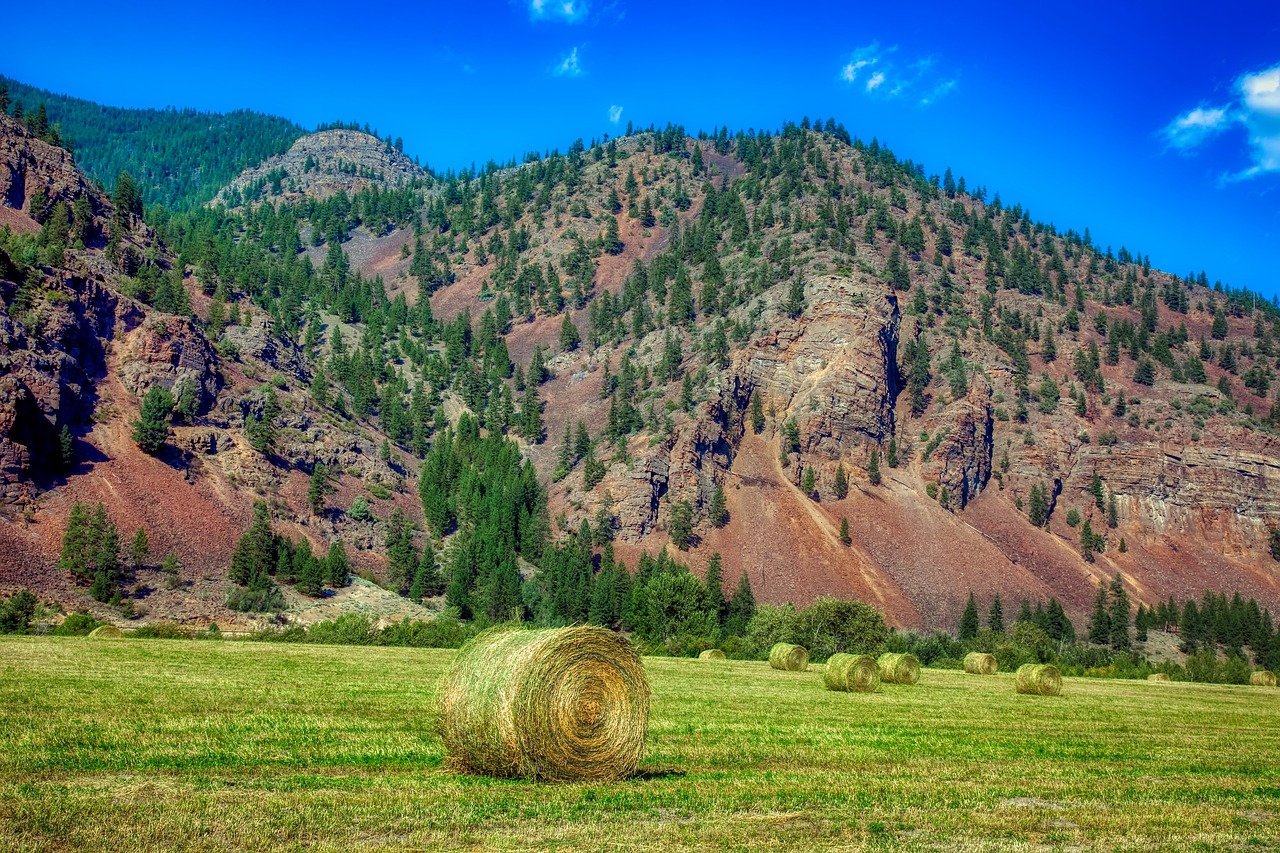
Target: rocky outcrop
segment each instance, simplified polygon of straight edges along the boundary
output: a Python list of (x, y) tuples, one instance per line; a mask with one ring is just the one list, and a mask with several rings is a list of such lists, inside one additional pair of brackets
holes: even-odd
[(738, 368), (746, 381), (769, 399), (781, 419), (794, 417), (800, 427), (803, 454), (818, 454), (834, 459), (863, 444), (885, 442), (894, 432), (894, 404), (898, 391), (897, 352), (900, 318), (896, 297), (878, 281), (829, 275), (810, 278), (805, 290), (807, 307), (801, 318), (780, 317), (774, 330), (748, 345)]
[(992, 473), (993, 423), (990, 387), (973, 387), (967, 396), (950, 404), (938, 418), (933, 421), (935, 446), (922, 466), (922, 476), (947, 490), (948, 504), (953, 508), (962, 509), (984, 489)]
[(35, 219), (43, 211), (31, 211), (31, 203), (38, 191), (44, 194), (47, 211), (57, 202), (64, 202), (69, 207), (78, 197), (88, 199), (95, 215), (101, 214), (105, 200), (95, 193), (87, 178), (76, 168), (71, 154), (64, 149), (44, 143), (34, 137), (20, 122), (0, 112), (0, 225), (9, 224), (15, 231), (35, 231), (39, 227)]
[(323, 199), (340, 192), (352, 194), (368, 186), (395, 187), (426, 176), (426, 172), (401, 152), (374, 136), (356, 130), (328, 130), (301, 137), (283, 154), (272, 157), (239, 175), (217, 197), (218, 202), (229, 203), (258, 194), (287, 198), (310, 197)]
[(224, 333), (224, 338), (231, 344), (242, 359), (254, 360), (291, 377), (304, 384), (311, 381), (311, 373), (305, 362), (301, 351), (294, 342), (272, 335), (270, 316), (258, 312), (248, 324), (229, 326)]
[(119, 372), (121, 383), (139, 399), (154, 385), (159, 384), (177, 397), (185, 386), (192, 388), (197, 396), (197, 412), (204, 411), (213, 403), (221, 385), (216, 356), (204, 335), (190, 319), (166, 315), (157, 315), (138, 327), (129, 337)]

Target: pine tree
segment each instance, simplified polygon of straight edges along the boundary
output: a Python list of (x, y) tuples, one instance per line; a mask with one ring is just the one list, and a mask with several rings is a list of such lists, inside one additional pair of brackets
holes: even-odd
[(132, 563), (136, 568), (145, 564), (150, 555), (150, 544), (145, 529), (141, 527), (138, 527), (130, 544), (130, 555)]
[(542, 416), (542, 406), (537, 389), (537, 384), (527, 384), (522, 401), (520, 415), (521, 433), (531, 444), (538, 444), (542, 442), (544, 435)]
[(756, 604), (747, 573), (743, 571), (729, 603), (729, 611), (724, 626), (725, 633), (732, 636), (741, 636), (745, 635), (747, 625), (755, 614)]
[(313, 514), (318, 515), (323, 514), (325, 496), (332, 491), (329, 466), (322, 462), (316, 462), (308, 484), (307, 500)]
[(717, 528), (721, 528), (728, 522), (729, 518), (723, 486), (717, 485), (714, 490), (709, 504), (708, 513), (708, 520)]
[(801, 490), (807, 497), (815, 497), (816, 483), (816, 476), (812, 467), (806, 466), (802, 475)]
[(705, 580), (705, 585), (708, 609), (715, 613), (718, 623), (726, 616), (728, 607), (723, 588), (723, 572), (721, 555), (717, 552), (712, 554), (709, 560)]
[(59, 431), (59, 459), (61, 470), (66, 471), (70, 470), (74, 462), (74, 440), (72, 435), (68, 426), (64, 424)]
[(91, 537), (89, 507), (85, 504), (77, 501), (72, 504), (64, 534), (61, 552), (57, 565), (59, 569), (70, 572), (79, 580), (92, 580), (92, 551), (93, 541)]
[(873, 447), (870, 456), (868, 464), (868, 481), (873, 485), (879, 486), (882, 479), (880, 465), (880, 457), (878, 448)]
[(1111, 601), (1108, 614), (1109, 620), (1108, 640), (1113, 648), (1120, 650), (1127, 650), (1130, 646), (1129, 626), (1130, 622), (1130, 602), (1120, 575), (1116, 573), (1110, 585), (1110, 597)]
[(1108, 606), (1109, 598), (1107, 585), (1100, 581), (1098, 586), (1093, 613), (1090, 620), (1088, 631), (1088, 642), (1098, 645), (1105, 645), (1109, 642), (1111, 635), (1111, 624)]
[(1003, 615), (1002, 603), (999, 595), (997, 593), (993, 598), (990, 607), (988, 618), (988, 628), (993, 632), (999, 634), (1003, 634), (1005, 629)]
[(577, 349), (581, 342), (581, 336), (568, 311), (566, 311), (563, 316), (559, 340), (559, 344), (562, 351), (569, 352)]
[(762, 399), (759, 393), (754, 393), (752, 397), (750, 412), (751, 425), (754, 433), (759, 434), (763, 429), (765, 425), (765, 418), (763, 408)]
[(277, 541), (272, 528), (268, 505), (263, 501), (257, 501), (254, 506), (254, 515), (249, 527), (240, 539), (230, 561), (229, 574), (231, 580), (241, 586), (248, 586), (257, 575), (266, 576), (273, 572), (277, 563)]
[(847, 517), (842, 516), (839, 531), (839, 538), (841, 543), (847, 547), (852, 544), (852, 540)]
[(346, 553), (344, 543), (340, 540), (336, 540), (331, 545), (325, 560), (326, 583), (335, 588), (345, 587), (348, 583), (351, 569), (349, 560)]
[(958, 636), (961, 641), (968, 641), (974, 639), (979, 631), (980, 625), (975, 596), (971, 591), (960, 621)]
[(164, 446), (169, 434), (171, 416), (174, 405), (174, 400), (170, 392), (158, 385), (152, 385), (144, 397), (139, 420), (133, 421), (133, 439), (144, 452), (154, 455)]
[(842, 462), (839, 462), (835, 474), (833, 485), (833, 493), (838, 501), (847, 497), (849, 490), (849, 485), (846, 472)]
[(670, 539), (682, 551), (689, 549), (693, 535), (692, 524), (692, 509), (688, 501), (677, 501), (671, 506), (668, 523)]

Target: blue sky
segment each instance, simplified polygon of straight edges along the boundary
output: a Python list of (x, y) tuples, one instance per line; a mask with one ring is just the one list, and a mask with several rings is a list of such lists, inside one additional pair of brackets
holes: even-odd
[[(1182, 3), (971, 4), (947, 3), (668, 4), (630, 0), (526, 0), (467, 4), (311, 3), (292, 8), (230, 2), (213, 14), (199, 4), (130, 4), (128, 13), (74, 0), (58, 5), (58, 51), (44, 38), (9, 38), (0, 71), (27, 82), (109, 104), (223, 110), (246, 107), (287, 116), (308, 127), (329, 119), (357, 119), (405, 140), (406, 150), (440, 170), (567, 145), (575, 139), (622, 133), (627, 122), (765, 128), (803, 117), (834, 117), (863, 139), (874, 137), (939, 174), (947, 167), (1062, 228), (1090, 229), (1097, 243), (1149, 253), (1155, 266), (1182, 274), (1203, 269), (1214, 279), (1276, 295), (1280, 285), (1280, 2)], [(50, 14), (24, 2), (6, 12), (11, 32), (45, 32)]]

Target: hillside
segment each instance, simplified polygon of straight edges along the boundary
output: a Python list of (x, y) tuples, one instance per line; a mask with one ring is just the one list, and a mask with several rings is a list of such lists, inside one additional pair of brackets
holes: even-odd
[(104, 106), (90, 101), (51, 92), (0, 75), (0, 85), (8, 88), (8, 97), (28, 115), (35, 115), (43, 105), (47, 123), (74, 151), (77, 163), (98, 184), (112, 190), (121, 171), (130, 171), (147, 204), (160, 204), (175, 210), (204, 202), (242, 170), (283, 151), (306, 131), (287, 119), (243, 110), (222, 114), (183, 109), (136, 109)]
[(268, 158), (241, 173), (217, 194), (217, 200), (234, 207), (262, 199), (273, 203), (298, 201), (304, 198), (324, 200), (340, 192), (351, 195), (372, 187), (383, 189), (397, 188), (428, 178), (428, 173), (405, 155), (389, 141), (384, 141), (368, 133), (351, 129), (332, 129), (302, 136), (284, 153)]
[[(179, 255), (191, 266), (181, 278), (200, 323), (174, 318), (215, 380), (191, 423), (175, 426), (167, 464), (144, 456), (127, 440), (123, 419), (99, 417), (84, 439), (104, 459), (60, 481), (13, 475), (8, 488), (52, 488), (28, 508), (29, 529), (6, 523), (6, 544), (48, 583), (67, 500), (107, 494), (96, 470), (143, 470), (118, 505), (120, 517), (164, 527), (169, 513), (223, 526), (172, 537), (185, 563), (206, 567), (191, 589), (218, 606), (224, 566), (256, 496), (270, 496), (278, 527), (319, 547), (337, 538), (403, 593), (427, 564), (449, 583), (448, 603), (490, 618), (585, 619), (616, 558), (633, 568), (665, 546), (701, 574), (718, 552), (728, 590), (746, 575), (758, 601), (805, 603), (824, 593), (873, 602), (898, 626), (952, 626), (968, 594), (1061, 601), (1079, 624), (1099, 582), (1119, 573), (1134, 603), (1234, 590), (1274, 609), (1280, 601), (1270, 533), (1280, 519), (1280, 461), (1274, 369), (1280, 312), (1252, 295), (1157, 271), (1140, 253), (1094, 246), (1087, 232), (1061, 231), (950, 174), (935, 176), (834, 124), (691, 138), (672, 126), (505, 166), (383, 186), (302, 187), (310, 136), (263, 173), (241, 176), (235, 193), (283, 170), (271, 203), (202, 210), (155, 219), (158, 270)], [(175, 385), (177, 363), (150, 319), (118, 334), (98, 371), (96, 410), (132, 411), (152, 380), (129, 365), (155, 365)], [(279, 447), (265, 455), (253, 446), (269, 386), (280, 394)], [(341, 475), (321, 514), (307, 508), (307, 481), (319, 461)], [(420, 526), (406, 547), (388, 520), (392, 505)], [(169, 478), (183, 508), (153, 501), (151, 476)], [(376, 505), (372, 522), (352, 514), (357, 494)], [(361, 141), (370, 154), (393, 156), (377, 139)]]

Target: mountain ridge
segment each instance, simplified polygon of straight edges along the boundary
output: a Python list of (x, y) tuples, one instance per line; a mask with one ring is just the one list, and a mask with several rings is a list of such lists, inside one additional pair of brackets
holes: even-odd
[[(633, 565), (641, 551), (674, 544), (672, 511), (687, 505), (693, 529), (687, 560), (701, 572), (714, 549), (724, 556), (727, 582), (745, 573), (764, 600), (803, 602), (825, 592), (876, 601), (898, 625), (947, 625), (968, 591), (1061, 598), (1078, 616), (1099, 581), (1120, 573), (1137, 599), (1152, 602), (1230, 577), (1231, 587), (1274, 604), (1278, 591), (1266, 539), (1277, 515), (1275, 441), (1267, 393), (1276, 317), (1255, 303), (1247, 318), (1241, 300), (1096, 249), (1075, 232), (1062, 235), (1013, 208), (968, 194), (949, 179), (932, 181), (876, 144), (790, 125), (777, 135), (693, 138), (673, 126), (533, 160), (513, 170), (423, 180), (414, 215), (366, 229), (360, 204), (327, 237), (323, 263), (298, 262), (301, 207), (286, 200), (240, 212), (202, 212), (157, 223), (158, 233), (194, 265), (182, 280), (226, 375), (203, 421), (174, 431), (186, 469), (210, 484), (248, 481), (279, 495), (279, 521), (292, 531), (367, 544), (359, 556), (372, 571), (386, 570), (384, 519), (366, 535), (349, 513), (362, 478), (386, 476), (403, 488), (432, 440), (397, 422), (396, 407), (421, 383), (436, 400), (435, 430), (453, 428), (467, 408), (517, 440), (548, 486), (548, 515), (562, 532), (589, 527)], [(326, 457), (343, 470), (373, 452), (381, 434), (399, 444), (391, 465), (341, 479), (334, 509), (315, 519), (302, 509), (305, 476), (321, 458), (300, 450), (259, 459), (245, 438), (266, 394), (263, 369), (282, 375), (290, 409), (286, 428), (304, 434), (325, 420), (318, 447), (362, 433), (356, 458)], [(216, 222), (242, 229), (263, 247), (242, 261), (196, 249), (188, 236)], [(574, 458), (562, 476), (563, 444), (577, 422), (586, 425), (597, 470)], [(1109, 542), (1082, 550), (1067, 510), (1082, 511)], [(307, 383), (358, 411), (345, 421), (298, 392)], [(394, 500), (441, 548), (449, 545), (413, 501)], [(530, 398), (518, 385), (539, 358), (552, 373)], [(331, 345), (336, 328), (366, 361), (356, 367)], [(513, 421), (535, 408), (546, 418), (535, 435)], [(728, 523), (712, 522), (716, 489), (727, 493)], [(837, 465), (854, 481), (846, 498), (834, 495)], [(758, 432), (751, 423), (756, 398), (773, 409)], [(373, 369), (365, 386), (339, 373)], [(872, 450), (883, 465), (880, 484), (871, 482)], [(1041, 522), (1026, 521), (1041, 486)], [(838, 539), (841, 518), (850, 524), (850, 545)], [(398, 338), (384, 335), (388, 321), (402, 324)], [(245, 313), (226, 326), (230, 306)]]

